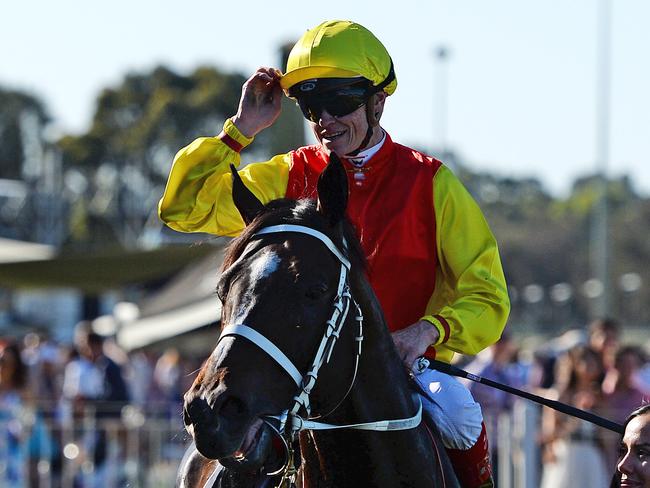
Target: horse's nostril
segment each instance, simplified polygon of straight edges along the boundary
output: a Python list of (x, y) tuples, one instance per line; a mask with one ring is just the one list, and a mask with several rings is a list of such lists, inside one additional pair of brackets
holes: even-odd
[(186, 425), (201, 423), (205, 423), (213, 414), (212, 410), (205, 399), (199, 398), (195, 398), (186, 404), (183, 410), (183, 417)]
[(247, 414), (248, 409), (243, 401), (234, 396), (226, 397), (222, 396), (212, 408), (204, 398), (197, 397), (186, 403), (183, 409), (183, 419), (186, 426), (194, 425), (211, 426), (215, 427), (220, 423), (218, 419), (228, 419), (233, 420), (240, 419)]

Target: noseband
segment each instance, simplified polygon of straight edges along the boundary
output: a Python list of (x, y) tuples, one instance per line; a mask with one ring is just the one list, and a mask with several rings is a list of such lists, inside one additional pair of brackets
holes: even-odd
[[(321, 241), (341, 264), (337, 290), (330, 319), (325, 322), (327, 326), (309, 370), (303, 375), (285, 354), (262, 334), (245, 324), (234, 324), (226, 326), (222, 331), (218, 341), (227, 336), (241, 336), (251, 341), (279, 364), (292, 379), (299, 390), (293, 399), (293, 406), (276, 416), (266, 416), (262, 419), (281, 435), (288, 451), (288, 462), (279, 472), (284, 471), (287, 480), (295, 471), (289, 473), (293, 458), (292, 445), (298, 433), (303, 430), (352, 429), (379, 431), (392, 431), (412, 429), (420, 425), (422, 414), (422, 405), (418, 395), (414, 394), (419, 406), (416, 414), (411, 418), (342, 425), (335, 425), (319, 422), (306, 418), (302, 418), (299, 414), (302, 408), (308, 417), (311, 413), (310, 395), (316, 383), (321, 366), (329, 361), (333, 350), (346, 320), (351, 302), (357, 310), (355, 320), (358, 326), (358, 332), (355, 338), (358, 345), (356, 352), (353, 378), (345, 395), (327, 415), (337, 409), (349, 394), (355, 382), (362, 350), (363, 334), (363, 316), (361, 308), (351, 295), (348, 280), (348, 276), (351, 266), (350, 262), (329, 237), (318, 231), (307, 226), (286, 224), (266, 227), (256, 232), (253, 236), (282, 233), (298, 233), (311, 236)], [(278, 430), (270, 421), (280, 422)], [(344, 250), (347, 250), (347, 243), (343, 240)]]

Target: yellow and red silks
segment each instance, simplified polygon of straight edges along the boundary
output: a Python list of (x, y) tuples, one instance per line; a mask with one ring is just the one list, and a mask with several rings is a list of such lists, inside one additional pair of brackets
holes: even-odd
[[(473, 355), (499, 339), (509, 312), (509, 300), (496, 242), (477, 204), (452, 172), (439, 161), (396, 143), (387, 135), (381, 149), (358, 171), (347, 161), (350, 194), (347, 213), (357, 232), (368, 261), (369, 279), (383, 309), (389, 328), (393, 331), (402, 329), (424, 318), (439, 330), (440, 340), (428, 350), (427, 356), (450, 362), (454, 351)], [(204, 232), (235, 237), (245, 226), (232, 201), (229, 164), (240, 165), (239, 150), (251, 142), (228, 120), (220, 137), (198, 139), (177, 153), (159, 209), (160, 218), (171, 228), (183, 232)], [(263, 203), (279, 198), (315, 198), (317, 177), (327, 163), (328, 157), (320, 146), (306, 146), (263, 162), (249, 164), (239, 171), (244, 182)]]

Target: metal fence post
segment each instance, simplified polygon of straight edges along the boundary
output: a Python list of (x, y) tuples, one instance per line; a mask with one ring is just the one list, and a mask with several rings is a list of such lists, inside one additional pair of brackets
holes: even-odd
[(540, 407), (529, 402), (521, 400), (516, 400), (513, 409), (513, 418), (514, 422), (513, 437), (518, 446), (518, 462), (515, 464), (514, 475), (515, 486), (519, 488), (537, 488), (539, 485), (539, 471), (538, 467), (540, 462), (539, 451), (538, 438), (540, 415)]
[(497, 451), (498, 455), (497, 478), (499, 488), (514, 488), (512, 475), (513, 463), (513, 457), (512, 428), (513, 416), (512, 412), (503, 412), (498, 416), (497, 439)]

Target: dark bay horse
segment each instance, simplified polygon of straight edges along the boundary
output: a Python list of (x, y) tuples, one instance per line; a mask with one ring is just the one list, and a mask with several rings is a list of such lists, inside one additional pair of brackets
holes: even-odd
[[(318, 181), (318, 202), (278, 200), (263, 206), (233, 172), (233, 199), (247, 226), (241, 236), (232, 242), (224, 263), (217, 294), (223, 302), (221, 338), (185, 397), (184, 421), (198, 451), (190, 448), (180, 469), (177, 487), (262, 487), (289, 486), (342, 488), (347, 487), (454, 487), (458, 484), (437, 434), (421, 423), (421, 403), (409, 386), (408, 372), (399, 359), (376, 298), (366, 278), (363, 255), (353, 230), (346, 220), (347, 179), (341, 163), (334, 155)], [(292, 447), (294, 438), (299, 437), (299, 469), (293, 474)], [(273, 471), (281, 473), (274, 478), (262, 474)]]

